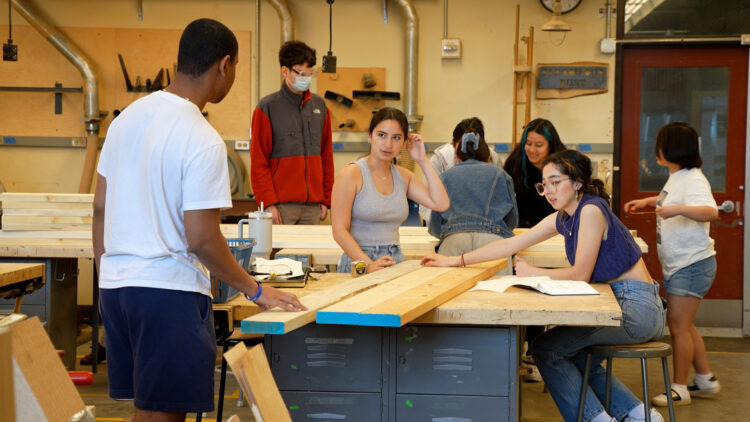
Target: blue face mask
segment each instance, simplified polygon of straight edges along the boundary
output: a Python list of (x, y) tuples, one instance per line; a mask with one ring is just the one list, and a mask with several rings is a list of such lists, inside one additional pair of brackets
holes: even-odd
[(312, 77), (305, 77), (297, 75), (294, 83), (291, 84), (291, 87), (295, 90), (299, 92), (303, 92), (307, 91), (310, 87), (312, 79)]

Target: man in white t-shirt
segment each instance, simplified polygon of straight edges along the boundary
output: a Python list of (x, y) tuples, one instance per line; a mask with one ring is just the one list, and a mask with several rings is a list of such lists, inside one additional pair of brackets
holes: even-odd
[(235, 36), (225, 25), (210, 19), (200, 19), (189, 23), (180, 39), (177, 73), (173, 82), (166, 90), (153, 93), (132, 103), (111, 124), (100, 158), (94, 206), (93, 241), (101, 291), (101, 312), (107, 335), (106, 341), (110, 395), (116, 399), (133, 399), (136, 408), (135, 421), (184, 421), (187, 413), (213, 411), (213, 378), (216, 350), (208, 270), (265, 309), (276, 306), (286, 310), (304, 309), (295, 296), (267, 287), (263, 289), (234, 259), (219, 228), (219, 210), (231, 206), (225, 143), (200, 112), (207, 102), (218, 103), (227, 95), (234, 81), (238, 48)]

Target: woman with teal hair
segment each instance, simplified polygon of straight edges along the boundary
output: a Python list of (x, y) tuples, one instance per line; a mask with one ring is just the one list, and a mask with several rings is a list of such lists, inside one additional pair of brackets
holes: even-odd
[(554, 126), (549, 120), (538, 118), (528, 123), (525, 127), (520, 141), (505, 162), (504, 169), (513, 178), (519, 217), (518, 227), (529, 228), (534, 226), (547, 216), (555, 211), (547, 201), (536, 192), (534, 185), (542, 181), (541, 164), (547, 156), (566, 149), (561, 140)]

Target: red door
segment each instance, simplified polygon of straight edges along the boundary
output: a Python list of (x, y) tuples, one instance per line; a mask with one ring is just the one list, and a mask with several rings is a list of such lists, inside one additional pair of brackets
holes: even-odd
[(620, 154), (621, 162), (619, 214), (628, 228), (638, 230), (638, 235), (649, 244), (649, 252), (644, 257), (651, 275), (660, 281), (663, 277), (656, 250), (654, 213), (625, 215), (621, 206), (628, 200), (656, 195), (668, 178), (668, 171), (657, 165), (654, 155), (654, 141), (659, 128), (672, 121), (686, 121), (696, 129), (701, 138), (702, 170), (710, 182), (717, 204), (725, 204), (720, 213), (720, 221), (711, 224), (711, 236), (714, 240), (717, 253), (718, 271), (716, 279), (706, 299), (742, 300), (743, 266), (743, 230), (747, 86), (748, 72), (748, 49), (739, 47), (695, 47), (691, 48), (632, 48), (624, 51), (622, 122)]

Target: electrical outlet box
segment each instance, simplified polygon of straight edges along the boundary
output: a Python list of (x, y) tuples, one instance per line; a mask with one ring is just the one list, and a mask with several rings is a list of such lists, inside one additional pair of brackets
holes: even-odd
[(462, 54), (461, 49), (461, 39), (442, 39), (441, 44), (441, 57), (444, 59), (460, 59)]
[(245, 151), (250, 149), (250, 141), (235, 141), (234, 145), (234, 149), (237, 150), (243, 150)]
[(3, 46), (3, 61), (18, 61), (18, 46), (14, 44), (10, 43), (4, 43)]
[(616, 40), (613, 38), (603, 38), (600, 42), (600, 49), (601, 53), (606, 54), (612, 54), (616, 52)]

